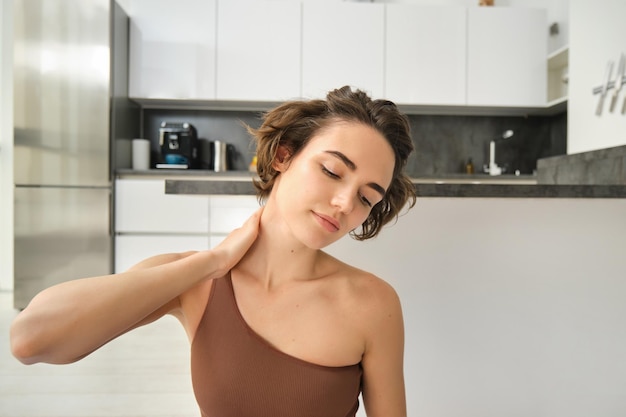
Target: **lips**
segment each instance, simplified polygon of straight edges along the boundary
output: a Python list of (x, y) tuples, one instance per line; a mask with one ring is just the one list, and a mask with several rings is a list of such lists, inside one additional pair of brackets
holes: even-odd
[(337, 220), (332, 217), (328, 216), (318, 213), (314, 213), (318, 221), (322, 226), (323, 227), (330, 232), (335, 232), (339, 230), (340, 228), (340, 224)]

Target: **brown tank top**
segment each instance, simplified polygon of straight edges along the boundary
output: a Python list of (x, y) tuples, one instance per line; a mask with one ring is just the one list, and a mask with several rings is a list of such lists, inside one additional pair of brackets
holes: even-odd
[(244, 320), (237, 305), (230, 274), (215, 280), (205, 311), (194, 338), (191, 349), (191, 371), (194, 392), (203, 417), (354, 417), (358, 408), (362, 371), (360, 364), (341, 367), (322, 366), (304, 361), (279, 351), (253, 331)]

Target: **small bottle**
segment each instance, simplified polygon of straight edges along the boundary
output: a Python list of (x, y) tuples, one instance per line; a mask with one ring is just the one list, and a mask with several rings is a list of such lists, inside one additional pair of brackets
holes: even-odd
[(252, 172), (256, 172), (257, 170), (257, 155), (253, 156), (252, 160), (249, 166), (249, 171)]
[(465, 166), (466, 174), (474, 174), (474, 166), (471, 158), (469, 158)]

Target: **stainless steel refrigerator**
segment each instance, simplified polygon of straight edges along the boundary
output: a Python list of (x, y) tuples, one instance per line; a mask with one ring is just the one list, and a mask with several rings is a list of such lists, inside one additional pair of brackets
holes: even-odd
[(139, 131), (138, 110), (127, 98), (128, 46), (128, 17), (122, 8), (112, 0), (14, 0), (14, 164), (15, 168), (14, 219), (14, 306), (23, 309), (36, 293), (51, 285), (77, 278), (111, 273), (113, 262), (113, 183), (115, 139), (131, 139)]

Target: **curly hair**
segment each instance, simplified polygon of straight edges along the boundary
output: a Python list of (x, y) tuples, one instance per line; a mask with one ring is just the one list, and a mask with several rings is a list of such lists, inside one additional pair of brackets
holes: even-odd
[(338, 121), (357, 122), (373, 128), (382, 134), (391, 146), (395, 156), (395, 162), (391, 184), (382, 200), (372, 208), (368, 218), (362, 223), (360, 232), (351, 231), (350, 235), (357, 240), (364, 240), (375, 237), (384, 225), (397, 218), (400, 211), (408, 202), (412, 208), (416, 201), (415, 187), (404, 172), (408, 157), (414, 149), (407, 117), (401, 113), (393, 102), (386, 100), (373, 100), (364, 92), (360, 90), (353, 91), (348, 85), (328, 93), (325, 100), (292, 101), (286, 102), (264, 114), (262, 125), (257, 129), (246, 127), (256, 141), (257, 148), (257, 173), (259, 178), (254, 180), (258, 198), (262, 202), (267, 199), (279, 174), (273, 167), (279, 146), (283, 146), (288, 150), (290, 159), (296, 156), (307, 144), (314, 135), (322, 129)]

